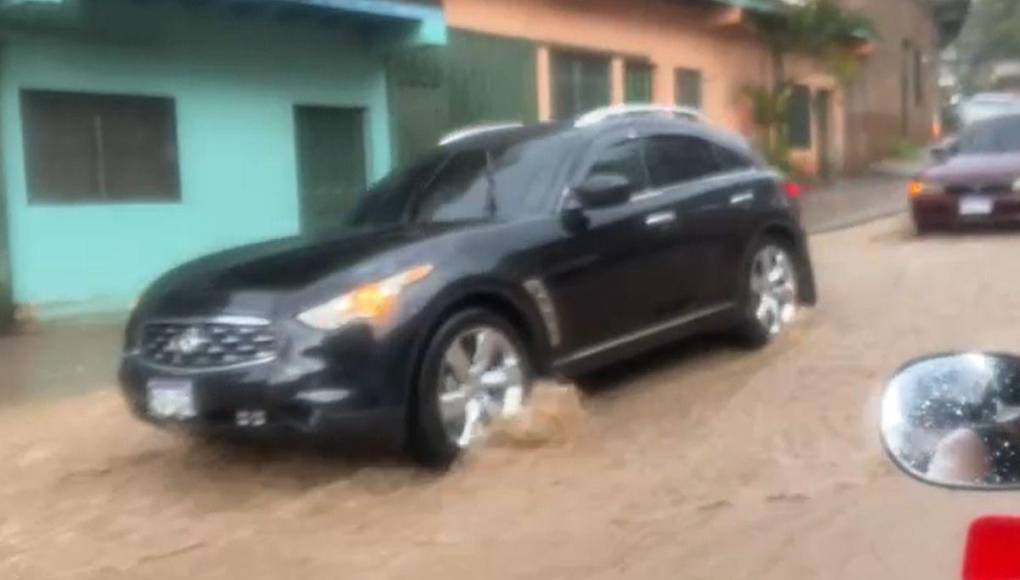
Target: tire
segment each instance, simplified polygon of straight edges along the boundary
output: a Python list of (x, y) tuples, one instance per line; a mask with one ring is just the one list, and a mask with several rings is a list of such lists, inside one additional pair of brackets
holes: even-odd
[[(799, 293), (799, 277), (795, 254), (786, 242), (775, 237), (767, 236), (758, 239), (752, 245), (742, 271), (742, 281), (741, 294), (738, 300), (740, 320), (736, 328), (736, 335), (740, 342), (750, 348), (761, 348), (773, 341), (795, 317)], [(769, 301), (770, 306), (763, 306), (764, 301)]]
[[(484, 440), (491, 419), (513, 415), (530, 396), (534, 368), (517, 330), (503, 318), (485, 309), (471, 308), (456, 313), (437, 330), (426, 345), (411, 404), (408, 449), (413, 458), (424, 465), (436, 468), (446, 468), (456, 461), (465, 450)], [(462, 406), (463, 426), (459, 423), (457, 410)], [(470, 417), (475, 417), (474, 426), (467, 425)], [(478, 350), (484, 339), (489, 347)], [(497, 385), (499, 377), (504, 377), (503, 387)], [(490, 365), (483, 359), (491, 359)]]

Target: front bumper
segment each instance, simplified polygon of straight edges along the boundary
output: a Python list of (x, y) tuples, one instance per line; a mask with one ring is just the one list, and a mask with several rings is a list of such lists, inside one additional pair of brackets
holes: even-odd
[(943, 194), (928, 194), (911, 199), (911, 210), (914, 221), (919, 227), (929, 229), (951, 229), (972, 226), (1013, 226), (1020, 225), (1020, 196), (1015, 194), (1011, 195), (997, 196), (991, 198), (991, 212), (978, 215), (961, 215), (960, 206), (961, 197)]
[[(355, 327), (336, 333), (322, 333), (292, 321), (275, 325), (275, 331), (285, 338), (277, 356), (272, 360), (227, 368), (195, 370), (156, 365), (134, 352), (124, 356), (119, 375), (122, 390), (132, 411), (142, 419), (164, 427), (209, 434), (238, 435), (256, 438), (309, 437), (337, 442), (399, 447), (405, 434), (406, 363), (411, 357), (402, 351), (403, 341), (393, 335), (379, 340), (368, 327)], [(152, 380), (186, 382), (191, 386), (195, 416), (184, 419), (161, 419), (149, 413), (148, 386)], [(261, 418), (256, 424), (244, 419), (254, 413)]]

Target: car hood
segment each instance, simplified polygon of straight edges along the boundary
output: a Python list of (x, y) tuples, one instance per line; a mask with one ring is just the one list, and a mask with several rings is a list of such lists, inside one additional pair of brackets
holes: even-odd
[(461, 228), (466, 225), (438, 225), (404, 226), (347, 231), (343, 233), (313, 237), (293, 237), (245, 246), (211, 255), (191, 262), (171, 272), (153, 286), (152, 292), (164, 298), (181, 298), (185, 295), (206, 295), (230, 293), (252, 293), (273, 294), (302, 289), (367, 261), (371, 258), (412, 246), (418, 243)]
[(1020, 178), (1020, 153), (1001, 154), (960, 155), (952, 158), (943, 164), (931, 167), (922, 175), (925, 180), (945, 185), (1003, 185), (1012, 186), (1013, 182)]

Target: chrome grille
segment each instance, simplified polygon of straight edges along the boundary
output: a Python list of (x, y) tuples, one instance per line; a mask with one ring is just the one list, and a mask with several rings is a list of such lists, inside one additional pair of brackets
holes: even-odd
[(241, 322), (230, 320), (189, 320), (185, 321), (165, 321), (151, 322), (144, 325), (140, 345), (140, 351), (143, 358), (149, 362), (186, 369), (200, 369), (222, 367), (261, 361), (273, 358), (277, 353), (278, 341), (267, 322)]

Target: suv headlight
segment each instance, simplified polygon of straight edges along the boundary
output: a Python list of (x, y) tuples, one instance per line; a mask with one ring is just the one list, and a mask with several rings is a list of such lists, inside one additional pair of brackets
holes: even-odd
[(330, 301), (301, 313), (297, 317), (302, 323), (320, 330), (335, 330), (355, 321), (366, 321), (376, 324), (386, 323), (396, 311), (401, 293), (408, 287), (428, 277), (433, 271), (432, 264), (422, 264), (380, 281), (362, 285)]

